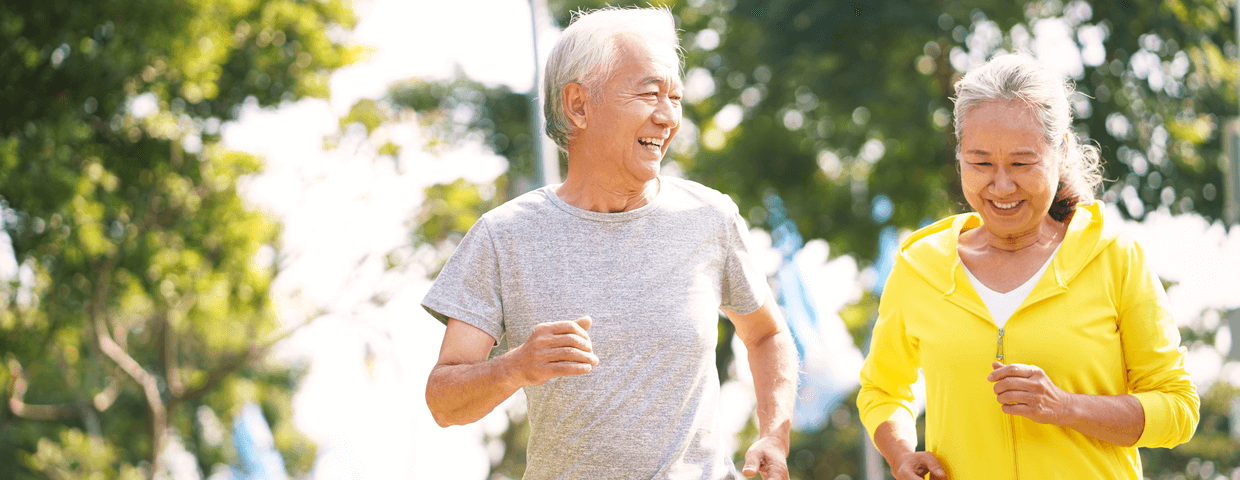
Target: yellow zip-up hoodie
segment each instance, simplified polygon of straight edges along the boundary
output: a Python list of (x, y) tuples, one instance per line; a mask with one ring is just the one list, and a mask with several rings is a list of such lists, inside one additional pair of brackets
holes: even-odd
[(982, 225), (976, 212), (949, 217), (916, 232), (900, 246), (896, 262), (884, 288), (868, 355), (862, 370), (858, 403), (861, 419), (872, 438), (875, 428), (903, 408), (914, 418), (912, 385), (923, 369), (926, 388), (926, 449), (937, 456), (953, 480), (984, 479), (1143, 479), (1138, 447), (1170, 447), (1190, 440), (1199, 419), (1199, 399), (1183, 365), (1184, 352), (1176, 325), (1168, 310), (1165, 292), (1147, 265), (1141, 248), (1125, 235), (1105, 229), (1100, 203), (1077, 207), (1061, 246), (1042, 278), (1005, 325), (1002, 342), (1005, 363), (1033, 364), (1043, 369), (1056, 386), (1068, 392), (1110, 395), (1133, 394), (1144, 408), (1145, 426), (1136, 446), (1124, 447), (1084, 435), (1070, 428), (1040, 424), (1021, 416), (1003, 414), (988, 377), (999, 346), (999, 328), (969, 281), (957, 254), (959, 233)]

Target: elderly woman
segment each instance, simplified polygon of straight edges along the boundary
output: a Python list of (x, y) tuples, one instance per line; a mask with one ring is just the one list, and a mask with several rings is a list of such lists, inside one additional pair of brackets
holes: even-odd
[[(932, 478), (973, 479), (1143, 479), (1137, 447), (1170, 447), (1189, 440), (1198, 421), (1199, 398), (1183, 367), (1183, 349), (1163, 291), (1138, 245), (1115, 230), (1092, 195), (1101, 179), (1097, 149), (1077, 142), (1067, 98), (1073, 87), (1026, 56), (1004, 55), (968, 72), (957, 84), (954, 116), (963, 193), (974, 212), (943, 219), (913, 234), (903, 243), (883, 294), (869, 354), (862, 370), (858, 403), (863, 423), (897, 479)], [(921, 368), (927, 389), (925, 451), (918, 451), (912, 388)]]

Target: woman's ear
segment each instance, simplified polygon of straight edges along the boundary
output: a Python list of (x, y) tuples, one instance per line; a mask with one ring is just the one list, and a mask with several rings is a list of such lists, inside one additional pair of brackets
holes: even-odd
[(585, 129), (587, 126), (587, 114), (588, 94), (584, 86), (576, 82), (569, 82), (564, 88), (562, 93), (565, 112), (571, 124), (577, 129)]

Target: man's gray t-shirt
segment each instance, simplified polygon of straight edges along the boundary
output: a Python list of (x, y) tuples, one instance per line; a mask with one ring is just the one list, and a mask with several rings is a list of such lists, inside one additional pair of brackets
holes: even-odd
[(536, 324), (591, 316), (590, 340), (600, 362), (589, 374), (554, 378), (542, 385), (526, 387), (530, 428), (525, 479), (740, 479), (722, 445), (717, 419), (719, 383), (715, 360), (719, 308), (744, 314), (760, 307), (767, 291), (764, 275), (753, 266), (746, 247), (746, 225), (730, 197), (689, 180), (661, 177), (660, 192), (650, 204), (624, 213), (599, 213), (576, 208), (560, 200), (552, 185), (527, 193), (487, 213), (470, 229), (424, 299), (423, 306), (442, 323), (453, 317), (478, 328), (514, 348), (525, 341)]

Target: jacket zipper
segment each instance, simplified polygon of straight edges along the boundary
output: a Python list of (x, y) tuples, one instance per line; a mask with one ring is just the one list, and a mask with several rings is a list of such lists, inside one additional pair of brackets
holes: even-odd
[[(1013, 471), (1015, 478), (1019, 479), (1019, 471), (1017, 457), (1015, 422), (1011, 415), (1003, 414), (1006, 419), (1007, 427), (1012, 449)], [(1005, 355), (1003, 341), (1005, 333), (1005, 329), (1001, 327), (998, 331), (996, 354), (996, 361), (1003, 362)]]
[(1017, 441), (1015, 429), (1015, 422), (1013, 417), (1009, 415), (1008, 421), (1010, 427), (1012, 443), (1012, 454), (1014, 478), (1016, 479), (1020, 479), (1017, 445)]
[(1002, 362), (1004, 358), (1003, 339), (1005, 333), (1004, 328), (999, 328), (998, 333), (997, 347), (996, 356), (996, 361)]

